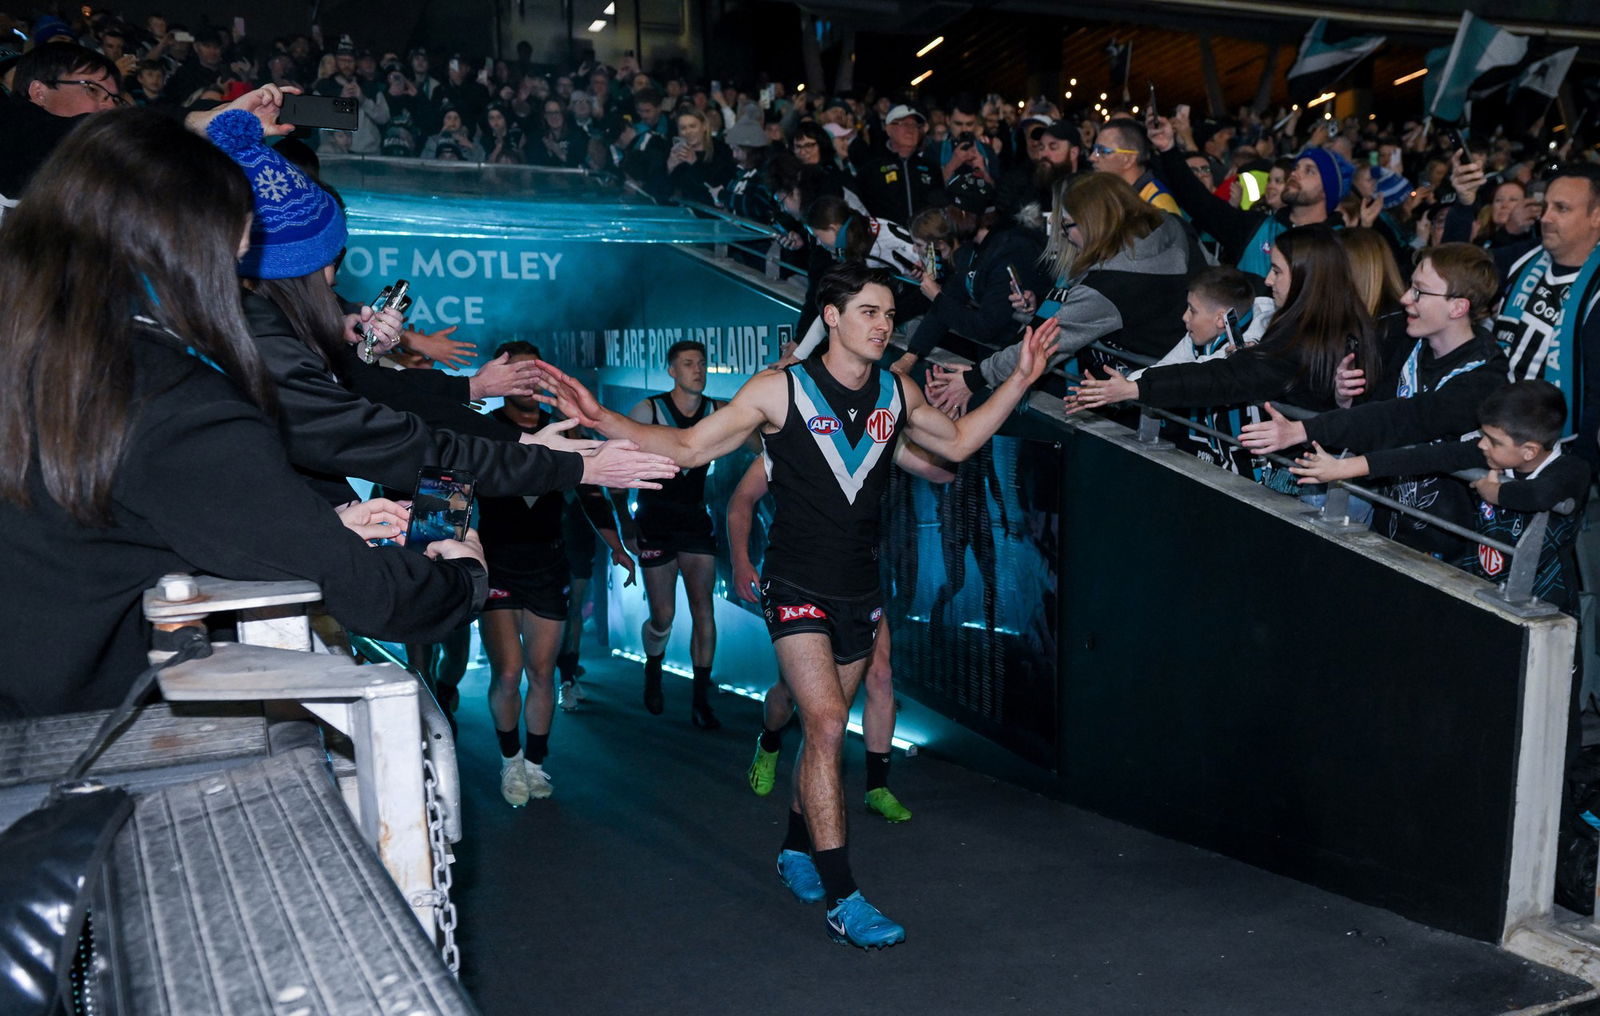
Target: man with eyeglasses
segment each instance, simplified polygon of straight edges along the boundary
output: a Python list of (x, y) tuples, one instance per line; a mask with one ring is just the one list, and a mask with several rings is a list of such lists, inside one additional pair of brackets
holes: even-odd
[(1124, 117), (1109, 121), (1100, 128), (1089, 157), (1095, 171), (1113, 173), (1121, 177), (1134, 188), (1142, 200), (1170, 214), (1179, 214), (1179, 207), (1176, 201), (1148, 170), (1150, 146), (1144, 127), (1136, 121)]
[[(1410, 346), (1384, 351), (1384, 376), (1370, 389), (1372, 401), (1303, 421), (1288, 420), (1268, 403), (1269, 419), (1242, 427), (1239, 440), (1253, 453), (1260, 454), (1312, 442), (1335, 452), (1343, 448), (1358, 453), (1441, 440), (1453, 440), (1478, 428), (1478, 409), (1485, 397), (1505, 383), (1509, 361), (1486, 325), (1499, 287), (1494, 262), (1489, 252), (1469, 243), (1446, 243), (1420, 253), (1411, 288), (1401, 296)], [(1429, 511), (1471, 527), (1474, 502), (1465, 485), (1448, 476), (1402, 477), (1391, 493), (1404, 503), (1427, 506)], [(1373, 529), (1425, 552), (1454, 553), (1460, 545), (1453, 537), (1399, 515), (1382, 511), (1374, 516)]]
[(114, 63), (102, 54), (75, 44), (57, 41), (39, 45), (18, 60), (13, 81), (13, 96), (0, 104), (0, 136), (7, 140), (0, 148), (0, 208), (14, 204), (39, 166), (85, 116), (116, 107), (122, 102), (120, 78)]

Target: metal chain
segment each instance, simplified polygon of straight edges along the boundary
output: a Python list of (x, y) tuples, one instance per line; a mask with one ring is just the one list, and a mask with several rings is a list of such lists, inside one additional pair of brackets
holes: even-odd
[(441, 938), (441, 955), (451, 973), (458, 976), (460, 967), (460, 954), (455, 938), (457, 923), (457, 910), (450, 896), (452, 881), (450, 866), (453, 861), (444, 835), (442, 810), (437, 797), (437, 777), (432, 761), (425, 756), (423, 760), (425, 797), (428, 832), (433, 858), (433, 881), (436, 900), (434, 904), (436, 924)]

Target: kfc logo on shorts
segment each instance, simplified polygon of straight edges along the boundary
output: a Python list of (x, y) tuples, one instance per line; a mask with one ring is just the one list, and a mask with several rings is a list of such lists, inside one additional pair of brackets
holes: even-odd
[(889, 441), (894, 434), (895, 416), (888, 408), (877, 408), (869, 415), (866, 425), (867, 432), (873, 441), (880, 444)]
[(659, 549), (643, 549), (640, 553), (640, 560), (652, 560), (662, 557), (663, 551)]
[(1480, 545), (1477, 550), (1477, 554), (1480, 565), (1486, 575), (1492, 578), (1498, 576), (1504, 570), (1505, 562), (1504, 556), (1498, 551), (1488, 546)]
[(870, 616), (870, 620), (875, 623), (881, 619), (883, 614), (883, 609), (880, 607), (873, 610)]
[(813, 619), (822, 620), (827, 618), (826, 613), (813, 604), (806, 604), (799, 606), (779, 606), (779, 622), (783, 623), (803, 619)]
[(832, 416), (821, 415), (810, 418), (807, 422), (807, 427), (812, 433), (820, 435), (830, 435), (839, 431), (842, 426), (841, 420)]

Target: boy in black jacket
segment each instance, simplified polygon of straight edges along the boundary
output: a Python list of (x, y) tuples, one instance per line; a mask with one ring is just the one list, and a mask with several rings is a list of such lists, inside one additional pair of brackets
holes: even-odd
[[(1514, 544), (1534, 514), (1571, 501), (1572, 509), (1563, 514), (1552, 513), (1541, 551), (1533, 593), (1572, 614), (1578, 587), (1573, 549), (1589, 484), (1589, 464), (1558, 446), (1566, 416), (1565, 400), (1559, 388), (1545, 381), (1520, 381), (1501, 386), (1480, 407), (1480, 436), (1475, 443), (1465, 440), (1393, 449), (1342, 459), (1330, 457), (1318, 443), (1313, 453), (1300, 457), (1291, 471), (1304, 483), (1322, 483), (1365, 476), (1453, 472), (1488, 465), (1489, 473), (1471, 485), (1480, 500), (1475, 526), (1482, 535)], [(1483, 545), (1452, 563), (1483, 578), (1498, 582), (1510, 564), (1498, 550)]]

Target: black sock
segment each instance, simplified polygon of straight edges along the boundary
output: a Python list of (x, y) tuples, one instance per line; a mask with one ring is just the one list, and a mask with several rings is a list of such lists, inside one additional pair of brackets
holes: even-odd
[(792, 850), (809, 854), (811, 850), (811, 843), (808, 830), (803, 815), (791, 809), (788, 813), (788, 828), (781, 849), (786, 850)]
[(511, 758), (518, 752), (518, 731), (514, 728), (508, 731), (496, 729), (496, 735), (498, 740), (500, 752), (503, 758)]
[(846, 846), (836, 848), (814, 851), (812, 857), (825, 888), (825, 902), (830, 909), (857, 890), (850, 868)]
[(662, 672), (664, 657), (664, 653), (655, 655), (647, 655), (645, 663), (645, 671), (647, 678), (653, 678), (659, 682)]
[(777, 752), (782, 749), (783, 729), (769, 730), (763, 726), (760, 736), (760, 749), (767, 752)]
[(562, 684), (566, 684), (576, 680), (576, 672), (579, 654), (575, 652), (557, 654), (556, 663)]
[(549, 739), (549, 733), (539, 735), (528, 731), (525, 742), (525, 759), (536, 764), (542, 764), (547, 754)]
[(707, 704), (711, 683), (711, 666), (702, 667), (697, 665), (693, 667), (693, 704), (702, 706)]
[(866, 787), (868, 791), (887, 786), (891, 757), (890, 753), (876, 753), (867, 750), (865, 754), (866, 774)]

